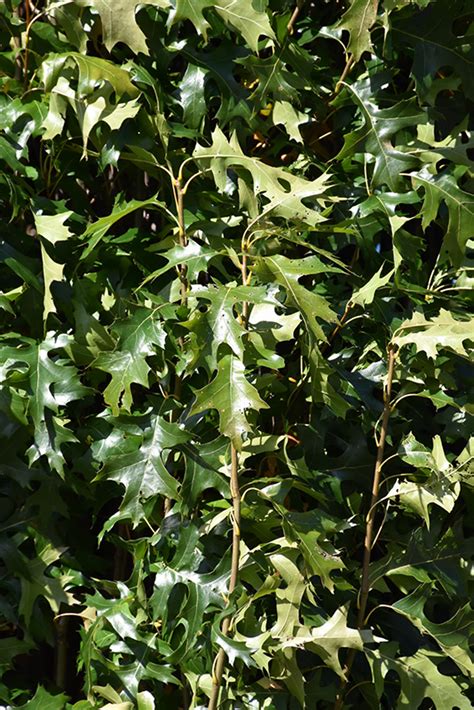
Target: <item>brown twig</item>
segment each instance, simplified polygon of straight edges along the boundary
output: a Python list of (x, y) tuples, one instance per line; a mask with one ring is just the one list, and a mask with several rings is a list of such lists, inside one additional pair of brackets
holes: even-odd
[(305, 0), (297, 0), (297, 2), (291, 17), (287, 25), (287, 31), (289, 35), (292, 35), (294, 31), (294, 27), (303, 6)]
[[(362, 567), (360, 592), (358, 606), (357, 628), (362, 629), (364, 625), (367, 605), (370, 588), (370, 567), (376, 507), (378, 499), (387, 432), (391, 411), (391, 395), (396, 355), (396, 348), (390, 344), (388, 348), (388, 366), (387, 377), (384, 389), (384, 405), (380, 435), (378, 443), (377, 454), (374, 470), (370, 505), (366, 520), (363, 563)], [(350, 649), (344, 668), (344, 679), (341, 684), (335, 703), (334, 710), (340, 710), (343, 706), (346, 689), (356, 654), (356, 649)]]
[[(241, 497), (238, 476), (238, 455), (235, 447), (232, 443), (231, 448), (231, 475), (230, 484), (233, 514), (233, 529), (232, 548), (231, 571), (229, 585), (229, 598), (237, 586), (239, 568), (240, 554)], [(220, 648), (213, 665), (212, 684), (212, 689), (209, 703), (208, 710), (216, 710), (218, 703), (222, 679), (225, 663), (226, 654), (224, 649)], [(231, 620), (229, 615), (222, 621), (221, 632), (223, 636), (227, 636), (230, 628)]]
[(364, 545), (364, 556), (362, 572), (361, 591), (359, 603), (358, 623), (358, 627), (362, 628), (364, 622), (369, 590), (369, 573), (376, 505), (378, 499), (382, 467), (384, 456), (386, 438), (391, 410), (391, 393), (395, 362), (396, 358), (396, 349), (391, 345), (388, 350), (388, 367), (387, 378), (384, 390), (384, 408), (380, 435), (374, 472), (371, 501), (366, 523), (366, 531)]
[(347, 58), (346, 64), (340, 77), (337, 83), (334, 91), (334, 95), (338, 94), (343, 84), (354, 64), (354, 58), (352, 54)]

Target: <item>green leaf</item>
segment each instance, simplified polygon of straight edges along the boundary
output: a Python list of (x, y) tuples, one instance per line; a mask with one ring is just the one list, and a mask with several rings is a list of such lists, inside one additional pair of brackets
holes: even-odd
[(422, 313), (416, 312), (411, 319), (404, 322), (397, 330), (392, 340), (393, 344), (401, 348), (407, 345), (415, 345), (417, 351), (425, 352), (429, 358), (435, 359), (439, 348), (447, 348), (463, 356), (468, 356), (464, 345), (465, 341), (474, 341), (474, 318), (467, 320), (456, 320), (450, 311), (441, 309), (438, 315), (427, 321)]
[(118, 202), (110, 214), (100, 218), (94, 222), (88, 225), (82, 237), (89, 242), (82, 254), (81, 259), (87, 258), (93, 251), (97, 245), (117, 222), (138, 210), (143, 210), (149, 207), (162, 208), (168, 211), (162, 202), (156, 199), (156, 196), (149, 199), (141, 201), (137, 200), (131, 200), (124, 203)]
[(345, 88), (358, 107), (363, 119), (363, 125), (354, 131), (345, 134), (343, 148), (336, 157), (341, 160), (355, 153), (364, 153), (372, 156), (374, 163), (374, 168), (371, 180), (372, 188), (385, 184), (393, 191), (397, 191), (403, 184), (402, 173), (417, 165), (417, 160), (407, 150), (403, 150), (401, 145), (393, 146), (393, 140), (398, 132), (405, 128), (412, 127), (427, 120), (424, 112), (420, 111), (413, 100), (401, 101), (389, 108), (381, 109), (375, 101), (369, 80), (363, 80), (351, 85), (345, 84)]
[(412, 509), (424, 518), (428, 529), (430, 528), (429, 505), (434, 504), (451, 513), (459, 496), (461, 487), (458, 479), (444, 453), (440, 436), (433, 437), (433, 451), (429, 450), (414, 439), (413, 435), (409, 435), (402, 443), (398, 451), (402, 459), (417, 468), (430, 470), (432, 472), (429, 479), (421, 483), (409, 481), (398, 482), (394, 487), (402, 505)]
[(238, 31), (252, 50), (257, 53), (259, 48), (259, 38), (262, 36), (269, 39), (276, 39), (270, 24), (267, 14), (263, 11), (255, 9), (257, 4), (252, 0), (219, 0), (212, 4), (226, 24)]
[(110, 52), (118, 42), (122, 42), (132, 49), (135, 54), (140, 53), (149, 54), (145, 36), (136, 21), (136, 13), (139, 5), (151, 5), (161, 8), (167, 8), (171, 5), (168, 0), (115, 0), (112, 6), (108, 0), (74, 0), (78, 5), (91, 7), (99, 13), (101, 20), (104, 45)]
[(385, 276), (381, 276), (383, 265), (366, 284), (359, 289), (353, 292), (350, 301), (353, 305), (358, 305), (364, 308), (372, 303), (375, 297), (375, 293), (376, 291), (389, 283), (394, 273), (393, 269), (388, 272)]
[(60, 79), (64, 79), (63, 73), (66, 66), (78, 67), (78, 81), (77, 92), (78, 96), (83, 97), (93, 94), (98, 83), (107, 83), (115, 93), (118, 99), (125, 97), (134, 98), (140, 93), (137, 88), (131, 81), (129, 72), (110, 61), (99, 57), (89, 56), (75, 52), (69, 52), (61, 54), (52, 54), (41, 64), (41, 75), (47, 92), (52, 91)]
[(439, 475), (445, 475), (452, 472), (452, 467), (445, 455), (441, 439), (438, 434), (433, 439), (433, 446), (431, 451), (416, 440), (411, 432), (403, 441), (399, 448), (399, 453), (401, 458), (408, 463), (418, 468), (424, 468), (434, 472)]
[(287, 132), (289, 137), (299, 143), (303, 143), (303, 139), (299, 130), (299, 125), (308, 122), (308, 116), (295, 108), (289, 101), (276, 101), (273, 108), (272, 117), (273, 123), (276, 125), (282, 124)]
[(263, 257), (258, 261), (256, 270), (260, 278), (266, 281), (275, 282), (282, 286), (286, 292), (288, 305), (297, 308), (301, 315), (307, 329), (316, 339), (326, 340), (323, 330), (319, 324), (318, 319), (328, 322), (335, 322), (337, 318), (324, 297), (311, 291), (299, 283), (299, 277), (310, 274), (316, 274), (327, 271), (332, 271), (334, 267), (327, 267), (316, 257), (310, 257), (299, 260), (291, 260), (281, 255), (277, 255), (270, 257)]
[(292, 638), (283, 642), (282, 648), (294, 648), (303, 647), (318, 654), (326, 665), (336, 672), (340, 677), (344, 677), (338, 654), (341, 648), (349, 648), (362, 651), (365, 643), (372, 643), (374, 639), (371, 631), (352, 629), (347, 626), (347, 611), (343, 609), (337, 609), (329, 620), (320, 626), (310, 628), (300, 627)]
[(451, 483), (448, 479), (441, 478), (440, 480), (434, 480), (426, 484), (405, 481), (400, 483), (396, 489), (396, 493), (399, 497), (400, 503), (413, 510), (423, 517), (428, 528), (430, 527), (429, 506), (434, 504), (442, 508), (448, 512), (451, 512), (460, 493), (460, 482)]
[[(458, 684), (454, 678), (439, 671), (438, 664), (445, 660), (445, 656), (440, 654), (421, 649), (413, 655), (395, 659), (386, 654), (382, 646), (381, 651), (367, 651), (367, 657), (372, 669), (372, 673), (377, 694), (380, 699), (383, 691), (383, 680), (389, 671), (394, 671), (400, 677), (401, 689), (396, 708), (400, 710), (418, 707), (425, 698), (431, 699), (438, 710), (449, 707), (456, 707), (462, 710), (469, 710), (471, 703), (462, 691), (462, 685)], [(467, 682), (464, 686), (467, 690)]]
[[(46, 91), (50, 92), (49, 111), (43, 122), (44, 131), (43, 138), (51, 139), (61, 134), (64, 126), (67, 105), (70, 104), (77, 116), (81, 129), (83, 144), (83, 158), (87, 158), (87, 143), (92, 129), (101, 121), (106, 121), (112, 130), (118, 129), (126, 119), (135, 117), (141, 107), (137, 100), (138, 89), (131, 81), (127, 71), (102, 58), (92, 57), (74, 52), (63, 54), (53, 54), (41, 65), (41, 73)], [(76, 68), (78, 73), (77, 89), (73, 88), (67, 77), (70, 67)], [(111, 101), (111, 93), (114, 92), (117, 103)]]
[[(197, 637), (203, 631), (204, 615), (212, 605), (220, 609), (223, 603), (222, 595), (226, 593), (229, 575), (226, 564), (220, 563), (212, 572), (202, 573), (189, 569), (189, 562), (178, 548), (172, 563), (174, 567), (164, 567), (157, 572), (154, 581), (154, 590), (151, 601), (155, 616), (161, 618), (170, 632), (166, 637), (171, 647), (167, 657), (170, 662), (176, 663), (196, 652)], [(182, 599), (177, 616), (172, 616), (172, 607), (168, 609), (168, 602), (177, 586), (184, 586), (188, 594)], [(193, 551), (197, 541), (196, 528), (190, 527), (183, 530), (180, 536)]]
[(297, 220), (313, 226), (324, 220), (323, 214), (315, 208), (306, 207), (301, 200), (316, 196), (324, 206), (327, 199), (322, 197), (328, 187), (329, 175), (323, 174), (313, 181), (306, 180), (282, 169), (269, 166), (262, 162), (243, 153), (235, 134), (228, 142), (220, 128), (216, 127), (212, 135), (212, 144), (210, 148), (198, 145), (193, 154), (197, 161), (210, 165), (217, 187), (223, 191), (226, 185), (228, 167), (241, 167), (252, 177), (254, 194), (264, 196), (267, 201), (258, 217), (253, 220), (254, 222), (271, 213), (287, 220)]
[(169, 473), (163, 460), (163, 453), (168, 450), (187, 443), (191, 437), (176, 424), (167, 422), (163, 417), (157, 415), (151, 418), (149, 425), (139, 438), (139, 446), (133, 450), (121, 450), (121, 444), (108, 448), (105, 463), (99, 474), (99, 478), (113, 480), (124, 486), (125, 492), (121, 507), (121, 518), (128, 517), (132, 522), (134, 527), (141, 521), (144, 515), (143, 505), (147, 499), (157, 495), (162, 495), (175, 500), (178, 496), (178, 483)]
[(206, 113), (206, 103), (204, 90), (205, 84), (206, 72), (200, 67), (189, 63), (180, 86), (180, 102), (183, 108), (183, 118), (185, 123), (191, 128), (198, 129)]
[(64, 460), (61, 451), (61, 445), (67, 441), (75, 441), (73, 433), (64, 427), (60, 418), (51, 415), (59, 415), (65, 405), (84, 396), (89, 391), (80, 382), (76, 368), (67, 360), (56, 355), (52, 357), (51, 353), (65, 349), (71, 341), (70, 336), (63, 334), (56, 336), (49, 332), (47, 339), (39, 343), (29, 340), (20, 341), (17, 345), (0, 345), (0, 358), (7, 380), (12, 378), (16, 386), (21, 385), (24, 394), (27, 412), (34, 425), (35, 442), (29, 453), (31, 463), (46, 454), (52, 468), (62, 474)]
[(237, 640), (223, 635), (219, 628), (218, 623), (213, 626), (212, 633), (213, 641), (221, 648), (223, 648), (231, 666), (234, 666), (236, 661), (239, 660), (243, 662), (247, 667), (256, 667), (257, 665), (252, 656), (253, 648), (245, 643), (245, 641)]
[(378, 0), (351, 0), (349, 7), (334, 28), (349, 31), (350, 38), (347, 49), (353, 56), (355, 62), (359, 61), (363, 52), (372, 50), (372, 45), (370, 31), (376, 20), (378, 5)]
[(298, 542), (303, 554), (306, 563), (312, 574), (319, 576), (321, 580), (321, 584), (332, 593), (334, 593), (335, 585), (334, 581), (331, 576), (331, 572), (344, 570), (345, 566), (339, 554), (335, 554), (335, 550), (328, 552), (319, 545), (320, 533), (315, 531), (310, 531), (306, 533), (299, 531), (297, 535)]
[[(218, 705), (241, 708), (330, 708), (342, 684), (351, 709), (468, 707), (472, 673), (471, 565), (473, 500), (472, 340), (473, 150), (472, 117), (474, 41), (471, 0), (326, 0), (320, 3), (295, 0), (51, 0), (44, 2), (0, 1), (0, 353), (0, 705), (122, 710), (205, 706), (212, 692), (218, 652), (225, 659)], [(381, 426), (388, 346), (397, 356), (368, 581), (367, 625), (363, 630), (354, 628), (361, 588), (362, 547)], [(230, 486), (233, 443), (237, 446), (241, 508), (238, 547)], [(53, 694), (73, 680), (74, 702)], [(356, 657), (346, 678), (339, 677), (353, 651)], [(83, 691), (69, 675), (84, 675)], [(337, 323), (347, 303), (353, 314)]]
[(53, 18), (55, 23), (67, 37), (70, 43), (81, 53), (86, 53), (87, 43), (87, 35), (80, 21), (81, 8), (71, 5), (70, 1), (65, 3), (57, 5), (52, 4), (48, 9), (51, 18)]
[(284, 639), (283, 646), (285, 648), (286, 640), (294, 636), (295, 631), (300, 624), (299, 617), (300, 607), (305, 590), (305, 585), (303, 576), (299, 570), (294, 558), (296, 557), (293, 551), (283, 551), (271, 555), (270, 560), (285, 584), (278, 588), (275, 593), (276, 600), (277, 618), (275, 623), (271, 630), (272, 637), (278, 639)]
[(228, 25), (241, 34), (253, 52), (258, 52), (258, 42), (260, 35), (274, 40), (274, 34), (266, 13), (255, 9), (253, 0), (217, 0), (213, 3), (209, 0), (176, 0), (175, 10), (171, 16), (171, 23), (173, 24), (184, 19), (189, 19), (200, 33), (206, 38), (209, 25), (203, 14), (204, 9), (212, 7), (224, 21)]
[(427, 618), (424, 612), (424, 608), (431, 594), (431, 585), (421, 585), (411, 594), (394, 603), (391, 608), (411, 621), (421, 633), (432, 637), (439, 645), (444, 653), (455, 662), (467, 678), (471, 678), (474, 671), (474, 664), (471, 651), (469, 647), (469, 639), (474, 631), (474, 618), (472, 610), (469, 604), (461, 608), (448, 620), (440, 624), (434, 623)]
[(138, 710), (155, 710), (155, 702), (153, 697), (149, 691), (143, 691), (137, 694), (137, 704)]
[(205, 246), (189, 238), (186, 246), (177, 245), (164, 252), (159, 252), (160, 256), (164, 257), (168, 261), (167, 265), (156, 270), (147, 276), (142, 285), (142, 286), (174, 268), (175, 269), (181, 266), (186, 266), (186, 276), (189, 282), (195, 281), (200, 272), (205, 272), (211, 259), (218, 253), (213, 249)]
[(461, 190), (458, 186), (455, 179), (452, 175), (443, 174), (436, 176), (431, 175), (428, 171), (424, 170), (417, 174), (412, 176), (414, 186), (422, 186), (424, 190), (424, 196), (422, 226), (425, 230), (436, 218), (442, 202), (447, 206), (449, 214), (448, 224), (443, 243), (443, 250), (449, 254), (454, 265), (458, 266), (461, 262), (466, 250), (466, 243), (473, 236), (472, 227), (474, 219), (474, 199), (472, 195)]
[(64, 710), (65, 704), (68, 698), (64, 693), (52, 695), (39, 684), (33, 698), (24, 705), (20, 706), (26, 710)]
[(205, 313), (199, 312), (196, 318), (186, 322), (185, 326), (196, 333), (198, 345), (210, 354), (205, 356), (212, 371), (216, 368), (218, 352), (221, 345), (226, 344), (238, 358), (242, 359), (244, 352), (243, 340), (246, 330), (236, 317), (235, 309), (244, 302), (251, 303), (261, 303), (270, 300), (264, 287), (227, 285), (205, 287), (195, 286), (191, 289), (191, 296), (196, 296), (199, 300), (210, 301), (210, 306)]
[(158, 318), (158, 309), (144, 309), (139, 309), (126, 321), (116, 324), (113, 330), (119, 337), (115, 351), (100, 352), (93, 366), (111, 375), (111, 379), (104, 392), (104, 399), (111, 408), (114, 415), (118, 415), (120, 408), (130, 412), (133, 401), (131, 386), (134, 383), (147, 387), (150, 368), (145, 358), (156, 353), (156, 346), (164, 349), (166, 334), (162, 325)]
[(41, 252), (43, 267), (44, 294), (43, 318), (45, 322), (49, 314), (57, 311), (52, 297), (51, 286), (54, 281), (60, 282), (63, 277), (63, 272), (64, 268), (63, 264), (56, 262), (50, 254), (45, 246), (45, 242), (54, 246), (59, 242), (68, 240), (73, 234), (65, 224), (66, 221), (72, 214), (71, 210), (60, 214), (50, 216), (46, 215), (35, 214), (35, 221), (36, 229), (41, 239)]
[(170, 21), (172, 24), (185, 20), (189, 20), (200, 34), (207, 38), (207, 31), (210, 26), (209, 22), (205, 18), (202, 11), (212, 5), (208, 0), (176, 0), (174, 12), (170, 16)]
[[(253, 81), (251, 98), (261, 107), (269, 110), (268, 102), (285, 102), (292, 106), (298, 116), (300, 111), (295, 107), (300, 106), (300, 98), (301, 92), (310, 88), (309, 77), (288, 70), (279, 53), (263, 57), (252, 55), (237, 59), (236, 63), (242, 65)], [(295, 61), (295, 56), (289, 56), (289, 63)], [(279, 111), (284, 111), (284, 107), (280, 107)]]
[(240, 450), (242, 446), (242, 438), (244, 433), (252, 431), (245, 413), (249, 409), (258, 410), (269, 407), (260, 397), (257, 390), (248, 381), (245, 376), (245, 368), (242, 362), (233, 355), (226, 355), (219, 360), (217, 375), (210, 383), (196, 392), (196, 399), (190, 414), (199, 414), (210, 409), (217, 409), (219, 414), (219, 429), (221, 433), (230, 438), (236, 449)]
[(229, 489), (228, 475), (229, 443), (225, 437), (220, 436), (209, 442), (200, 444), (199, 447), (185, 446), (184, 451), (186, 470), (180, 492), (186, 509), (192, 509), (198, 501), (202, 493), (209, 488), (214, 488), (220, 492), (223, 497), (227, 496)]
[(314, 402), (323, 402), (339, 417), (345, 417), (351, 406), (339, 393), (335, 387), (337, 380), (335, 373), (328, 361), (323, 356), (318, 346), (315, 342), (310, 342), (308, 346), (306, 355), (308, 359), (311, 376), (310, 385), (311, 396)]
[(74, 597), (65, 591), (65, 580), (47, 574), (48, 568), (59, 559), (63, 550), (58, 550), (50, 543), (40, 539), (36, 545), (37, 558), (28, 561), (28, 568), (29, 576), (22, 578), (21, 583), (22, 590), (18, 610), (19, 614), (23, 616), (26, 626), (30, 624), (36, 600), (40, 597), (44, 598), (54, 612), (58, 613), (62, 604), (74, 603)]

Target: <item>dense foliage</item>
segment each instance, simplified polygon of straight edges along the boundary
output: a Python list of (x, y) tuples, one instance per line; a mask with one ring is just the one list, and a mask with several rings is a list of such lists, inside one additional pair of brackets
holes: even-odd
[(6, 0), (0, 4), (0, 260), (1, 576), (0, 703), (35, 710), (114, 708), (356, 708), (470, 708), (473, 532), (473, 368), (468, 355), (474, 336), (472, 311), (474, 208), (472, 109), (474, 98), (474, 10), (471, 0), (217, 0)]

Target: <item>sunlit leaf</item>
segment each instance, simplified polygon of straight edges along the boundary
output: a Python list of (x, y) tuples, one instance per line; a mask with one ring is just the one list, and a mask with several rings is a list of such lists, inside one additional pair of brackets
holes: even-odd
[(351, 0), (350, 5), (336, 26), (339, 29), (343, 29), (348, 31), (350, 35), (350, 40), (348, 44), (348, 50), (353, 56), (355, 61), (358, 61), (363, 53), (372, 49), (372, 44), (370, 36), (370, 31), (377, 17), (378, 0)]
[(217, 374), (211, 382), (196, 393), (196, 400), (191, 410), (191, 414), (198, 414), (213, 409), (217, 409), (220, 423), (219, 428), (222, 434), (230, 438), (237, 450), (241, 448), (243, 435), (252, 430), (245, 413), (249, 410), (258, 410), (269, 407), (261, 398), (253, 385), (247, 380), (243, 363), (233, 355), (226, 355), (219, 360)]

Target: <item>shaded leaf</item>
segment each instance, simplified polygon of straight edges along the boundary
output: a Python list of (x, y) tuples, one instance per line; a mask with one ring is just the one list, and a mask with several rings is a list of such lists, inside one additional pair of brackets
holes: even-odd
[(50, 694), (43, 686), (39, 685), (33, 698), (24, 705), (20, 706), (26, 710), (63, 710), (68, 697), (63, 693), (55, 695)]
[(421, 649), (416, 654), (395, 659), (383, 652), (371, 651), (367, 654), (371, 667), (378, 698), (383, 692), (383, 681), (388, 671), (395, 671), (400, 678), (401, 690), (396, 707), (397, 709), (418, 707), (425, 697), (431, 699), (438, 710), (448, 707), (457, 707), (461, 710), (468, 710), (471, 704), (467, 697), (463, 694), (461, 686), (451, 677), (441, 673), (438, 669), (438, 665), (445, 658), (440, 654), (435, 653)]
[(64, 350), (72, 339), (66, 334), (55, 336), (50, 332), (45, 340), (38, 343), (25, 339), (16, 346), (6, 344), (0, 347), (0, 362), (3, 367), (3, 378), (7, 380), (13, 378), (16, 384), (22, 383), (26, 396), (26, 410), (34, 425), (35, 444), (30, 451), (30, 462), (33, 462), (43, 455), (47, 456), (52, 467), (62, 474), (63, 458), (60, 445), (67, 441), (75, 441), (74, 435), (62, 425), (61, 420), (51, 415), (58, 415), (65, 405), (84, 396), (89, 391), (80, 382), (77, 370), (70, 361), (52, 354), (57, 351)]
[(162, 495), (175, 500), (178, 496), (178, 483), (170, 474), (166, 468), (163, 456), (165, 451), (187, 443), (191, 437), (176, 424), (167, 422), (162, 416), (154, 416), (140, 438), (138, 447), (133, 450), (120, 451), (120, 444), (115, 451), (114, 445), (108, 449), (105, 463), (100, 472), (99, 477), (116, 481), (124, 486), (125, 492), (121, 507), (121, 517), (129, 517), (135, 527), (140, 522), (144, 514), (143, 506), (146, 500), (153, 496)]
[(203, 118), (206, 112), (206, 104), (204, 92), (205, 80), (206, 74), (201, 67), (190, 64), (188, 64), (185, 74), (180, 85), (180, 102), (183, 108), (183, 118), (186, 124), (193, 128), (198, 129)]
[(449, 220), (443, 244), (443, 248), (450, 256), (455, 265), (459, 265), (465, 252), (467, 241), (474, 236), (473, 224), (474, 220), (474, 197), (459, 188), (454, 177), (446, 174), (434, 176), (427, 171), (423, 171), (413, 176), (413, 182), (415, 186), (421, 185), (424, 189), (424, 199), (422, 224), (425, 229), (436, 219), (442, 202), (446, 203), (449, 213)]
[(156, 353), (155, 345), (163, 349), (166, 338), (166, 334), (158, 318), (158, 310), (138, 309), (132, 317), (125, 322), (116, 324), (114, 330), (119, 336), (116, 350), (100, 353), (93, 363), (95, 367), (111, 375), (111, 380), (104, 391), (104, 399), (111, 408), (113, 414), (117, 415), (120, 409), (130, 410), (133, 400), (131, 385), (135, 383), (144, 386), (148, 386), (148, 376), (150, 369), (145, 358)]
[(418, 109), (414, 101), (410, 100), (402, 101), (389, 108), (381, 109), (375, 102), (369, 80), (363, 80), (356, 84), (344, 85), (358, 107), (363, 119), (363, 126), (345, 135), (344, 145), (337, 158), (342, 159), (347, 156), (356, 153), (366, 153), (373, 157), (374, 167), (371, 183), (374, 187), (385, 184), (394, 192), (401, 186), (402, 182), (401, 173), (405, 172), (417, 164), (417, 160), (407, 151), (400, 146), (394, 146), (393, 139), (400, 130), (426, 121), (426, 115)]
[(468, 678), (473, 676), (474, 664), (471, 651), (469, 647), (469, 639), (474, 632), (474, 618), (472, 610), (469, 604), (461, 608), (448, 620), (440, 624), (434, 623), (427, 618), (424, 612), (424, 608), (429, 598), (431, 590), (431, 585), (421, 585), (414, 592), (395, 603), (392, 607), (398, 613), (405, 616), (424, 634), (430, 635), (439, 645), (445, 654), (454, 661)]
[(405, 43), (414, 48), (415, 53), (412, 71), (416, 78), (423, 83), (429, 75), (433, 76), (442, 67), (451, 67), (461, 79), (466, 93), (472, 97), (474, 93), (474, 78), (473, 74), (474, 58), (474, 52), (472, 42), (472, 26), (466, 25), (464, 31), (453, 32), (454, 18), (462, 17), (466, 10), (466, 5), (460, 0), (455, 0), (450, 6), (449, 17), (445, 13), (445, 8), (442, 3), (431, 3), (424, 11), (417, 14), (415, 24), (408, 15), (395, 16), (393, 20), (393, 32), (400, 35), (400, 41)]

